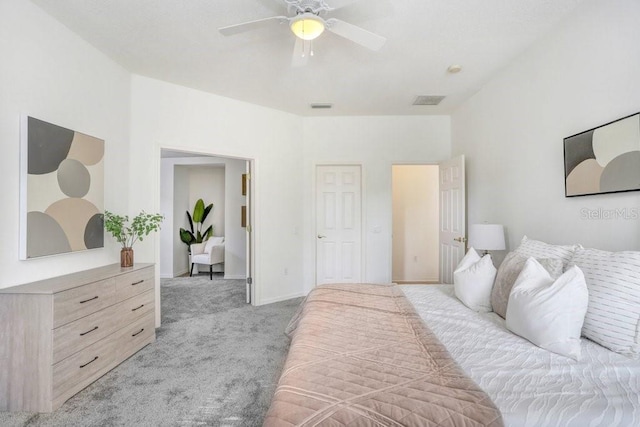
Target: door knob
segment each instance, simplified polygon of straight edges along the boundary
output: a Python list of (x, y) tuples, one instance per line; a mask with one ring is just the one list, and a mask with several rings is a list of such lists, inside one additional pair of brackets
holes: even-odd
[(317, 238), (320, 239), (326, 238), (326, 236), (322, 235), (317, 235)]
[(456, 237), (458, 238), (455, 238), (452, 240), (462, 243), (467, 241), (466, 237)]

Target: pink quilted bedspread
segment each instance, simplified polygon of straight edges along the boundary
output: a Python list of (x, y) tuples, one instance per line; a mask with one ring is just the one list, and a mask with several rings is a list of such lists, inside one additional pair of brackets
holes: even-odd
[(319, 286), (311, 292), (290, 325), (292, 342), (282, 374), (263, 426), (503, 426), (501, 414), (490, 399), (458, 366), (441, 343), (424, 324), (400, 289), (393, 285), (342, 284)]

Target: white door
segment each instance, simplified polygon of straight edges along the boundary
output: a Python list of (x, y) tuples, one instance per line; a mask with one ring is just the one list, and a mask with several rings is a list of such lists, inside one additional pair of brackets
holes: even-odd
[(440, 230), (439, 234), (440, 248), (440, 282), (445, 283), (453, 283), (453, 271), (465, 253), (466, 241), (465, 171), (464, 156), (460, 156), (440, 163), (439, 177), (440, 195)]
[(246, 303), (249, 304), (253, 303), (252, 293), (253, 287), (253, 258), (252, 219), (252, 190), (251, 192), (253, 178), (251, 168), (251, 162), (246, 160), (246, 172), (245, 177), (243, 177), (244, 182), (242, 184), (243, 190), (246, 197), (245, 219), (246, 231), (246, 272), (247, 276), (246, 285)]
[(316, 284), (333, 283), (356, 283), (361, 281), (361, 166), (316, 166)]

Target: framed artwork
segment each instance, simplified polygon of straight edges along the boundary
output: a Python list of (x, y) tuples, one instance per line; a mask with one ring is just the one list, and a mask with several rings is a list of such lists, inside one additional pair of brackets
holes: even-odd
[(65, 128), (32, 117), (22, 116), (21, 122), (20, 215), (20, 259), (27, 259), (104, 247), (103, 215), (104, 209), (104, 140)]
[(247, 192), (247, 174), (242, 174), (242, 195), (245, 196), (246, 196)]
[(640, 190), (640, 113), (631, 115), (569, 137), (564, 139), (565, 189), (565, 196), (569, 197)]

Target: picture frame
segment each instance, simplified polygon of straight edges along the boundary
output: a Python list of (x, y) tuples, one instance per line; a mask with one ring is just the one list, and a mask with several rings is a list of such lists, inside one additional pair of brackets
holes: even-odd
[(23, 114), (20, 125), (20, 259), (24, 260), (104, 247), (104, 163), (105, 141), (100, 139)]
[(623, 192), (640, 191), (640, 112), (610, 122), (568, 137), (564, 138), (564, 157), (565, 197), (572, 197)]

